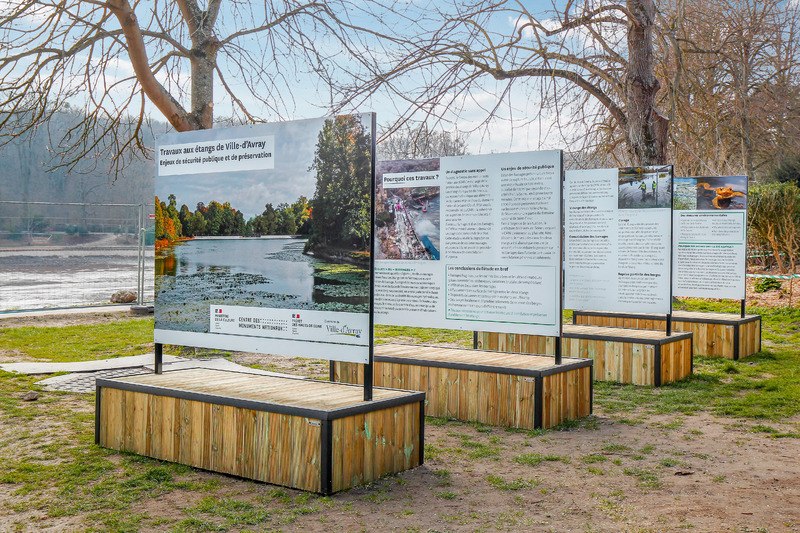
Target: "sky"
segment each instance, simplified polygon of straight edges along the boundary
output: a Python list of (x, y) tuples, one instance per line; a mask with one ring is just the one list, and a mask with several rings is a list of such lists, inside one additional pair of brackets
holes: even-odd
[[(160, 201), (167, 202), (170, 194), (175, 194), (178, 210), (184, 203), (191, 211), (195, 211), (198, 201), (208, 205), (212, 200), (221, 203), (229, 202), (231, 207), (242, 212), (245, 220), (262, 213), (266, 204), (271, 203), (275, 208), (281, 203), (293, 204), (301, 195), (310, 200), (314, 196), (316, 181), (312, 166), (319, 133), (323, 127), (324, 118), (295, 121), (167, 134), (157, 138), (157, 148), (169, 145), (213, 141), (224, 142), (230, 140), (268, 136), (274, 136), (274, 170), (253, 170), (156, 176), (156, 194)], [(371, 115), (365, 114), (361, 119), (368, 132), (371, 125)]]
[[(548, 134), (555, 123), (554, 116), (541, 116), (538, 96), (531, 83), (517, 82), (508, 93), (503, 105), (496, 109), (497, 118), (486, 124), (487, 110), (495, 107), (500, 93), (505, 89), (506, 83), (487, 80), (481, 89), (461, 98), (457, 98), (454, 107), (435, 109), (442, 118), (441, 130), (467, 132), (468, 150), (471, 154), (563, 148), (563, 138)], [(281, 74), (288, 86), (279, 98), (288, 103), (283, 119), (301, 119), (327, 116), (331, 98), (329, 90), (312, 74), (283, 67)], [(385, 125), (395, 121), (404, 106), (387, 94), (378, 94), (356, 108), (348, 107), (347, 112), (376, 112), (378, 124)], [(237, 87), (237, 95), (246, 106), (257, 111), (264, 111), (264, 105), (245, 87), (243, 81), (229, 75), (226, 81), (232, 87)], [(218, 77), (215, 86), (215, 96), (221, 99), (214, 105), (217, 118), (230, 113), (231, 104)], [(493, 31), (509, 35), (519, 23), (517, 19), (504, 15), (496, 18), (491, 24)], [(345, 55), (341, 44), (334, 41), (317, 43), (322, 51), (337, 58)], [(437, 6), (446, 6), (448, 2), (436, 1), (408, 0), (409, 5), (429, 5), (432, 13)], [(133, 69), (121, 58), (118, 67), (120, 76), (128, 75)], [(223, 25), (231, 23), (231, 15), (220, 17), (220, 36), (230, 31)], [(155, 119), (163, 120), (153, 106), (148, 104), (148, 110)], [(368, 21), (353, 14), (353, 23), (369, 25)], [(419, 23), (422, 25), (438, 23), (433, 16), (431, 21)], [(412, 74), (407, 81), (411, 85), (417, 81)], [(387, 27), (392, 27), (393, 20), (383, 20)], [(365, 42), (354, 46), (369, 47), (371, 43)], [(353, 0), (356, 6), (369, 3)], [(279, 119), (273, 113), (269, 120)], [(286, 60), (276, 55), (275, 61)], [(342, 72), (341, 77), (347, 77), (348, 72)]]
[[(305, 65), (294, 60), (307, 43), (295, 40), (291, 43), (265, 41), (258, 33), (237, 38), (234, 46), (227, 45), (222, 49), (242, 52), (239, 63), (226, 60), (224, 52), (219, 55), (219, 67), (226, 75), (226, 82), (246, 106), (268, 121), (312, 118), (326, 116), (333, 97), (312, 69), (332, 68), (334, 60), (344, 70), (331, 72), (334, 77), (344, 79), (358, 66), (341, 60), (347, 54), (343, 45), (330, 37), (309, 37), (317, 47), (317, 52), (329, 59), (316, 66)], [(505, 82), (496, 82), (486, 78), (480, 89), (455, 99), (452, 106), (433, 108), (434, 115), (441, 115), (443, 129), (467, 133), (468, 151), (473, 154), (560, 148), (565, 148), (563, 137), (553, 134), (554, 116), (541, 113), (536, 82), (522, 81), (514, 83), (500, 106), (495, 109), (500, 94), (507, 88)], [(381, 5), (381, 1), (343, 0), (350, 8), (346, 12), (353, 24), (390, 33), (397, 28), (410, 31), (436, 27), (442, 20), (438, 9), (452, 9), (452, 3), (444, 0), (382, 0), (388, 7), (418, 9), (419, 17), (403, 19), (401, 15), (390, 15), (380, 19), (382, 26), (362, 14)], [(130, 94), (129, 83), (114, 84), (134, 75), (132, 65), (124, 52), (112, 58), (110, 68), (95, 71), (90, 82), (96, 86), (95, 97), (120, 101)], [(253, 27), (263, 22), (263, 14), (257, 11), (270, 3), (225, 1), (216, 26), (218, 36), (223, 39), (245, 28)], [(406, 104), (382, 92), (347, 112), (375, 112), (380, 125), (392, 124)], [(157, 28), (153, 20), (158, 17), (163, 27), (181, 27), (176, 10), (170, 19), (165, 16), (167, 4), (160, 0), (141, 0), (135, 7), (139, 23)], [(186, 108), (190, 107), (186, 81), (189, 71), (183, 66), (182, 93), (169, 81), (177, 76), (175, 69), (161, 68), (156, 76)], [(486, 28), (498, 35), (509, 36), (519, 24), (519, 17), (504, 12), (487, 21)], [(220, 118), (231, 114), (235, 104), (228, 98), (221, 79), (215, 76), (215, 117)], [(19, 22), (27, 33), (50, 14), (50, 7), (28, 11)], [(249, 75), (263, 75), (266, 82), (275, 81), (280, 89), (276, 92), (247, 86), (239, 67)], [(65, 83), (80, 83), (85, 67), (95, 65), (96, 60), (82, 54), (76, 60), (76, 73), (65, 78)], [(350, 43), (352, 50), (373, 52), (379, 56), (392, 51), (378, 49), (366, 32), (360, 40)], [(409, 75), (399, 81), (401, 87), (412, 87), (426, 76), (436, 77), (435, 73)], [(550, 2), (520, 2), (528, 10), (552, 9)], [(164, 117), (147, 101), (145, 108), (152, 119), (164, 122)], [(97, 7), (92, 3), (79, 3), (82, 15)], [(151, 47), (148, 52), (152, 61), (165, 51)], [(116, 29), (116, 20), (112, 16), (106, 23), (108, 31)], [(484, 124), (489, 109), (495, 110), (496, 118)], [(296, 27), (291, 39), (296, 39), (307, 26)], [(15, 3), (10, 0), (0, 0), (0, 10)], [(185, 34), (179, 37), (184, 46), (190, 45)], [(280, 113), (269, 110), (271, 103), (280, 109)], [(293, 27), (288, 23), (280, 26), (279, 30)], [(565, 1), (556, 0), (556, 5), (561, 8)], [(208, 2), (200, 0), (201, 9)], [(267, 69), (262, 74), (259, 64)], [(234, 7), (242, 11), (234, 15)]]

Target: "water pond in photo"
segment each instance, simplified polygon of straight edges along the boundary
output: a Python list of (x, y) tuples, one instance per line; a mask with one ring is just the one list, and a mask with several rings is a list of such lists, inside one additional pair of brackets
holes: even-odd
[(158, 251), (156, 255), (155, 304), (155, 325), (157, 329), (197, 332), (208, 332), (211, 305), (234, 305), (267, 308), (357, 312), (369, 312), (369, 280), (367, 267), (343, 263), (333, 263), (303, 254), (306, 238), (281, 237), (277, 238), (263, 238), (197, 239), (181, 242)]

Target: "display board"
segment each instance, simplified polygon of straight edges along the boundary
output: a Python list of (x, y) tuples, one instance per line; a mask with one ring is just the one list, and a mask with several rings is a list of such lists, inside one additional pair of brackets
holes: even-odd
[(564, 307), (570, 309), (619, 312), (667, 314), (671, 312), (671, 298), (672, 166), (652, 166), (612, 169), (566, 171), (564, 195), (565, 208)]
[(746, 176), (715, 177), (676, 178), (674, 200), (673, 295), (683, 297), (745, 299), (748, 181)]
[(366, 114), (169, 134), (156, 139), (156, 242), (155, 343), (321, 358), (363, 363), (369, 360), (370, 328), (370, 261), (375, 115)]
[(562, 155), (560, 151), (449, 157), (421, 160), (379, 162), (376, 167), (375, 290), (375, 324), (474, 330), (559, 336), (560, 332), (560, 242)]

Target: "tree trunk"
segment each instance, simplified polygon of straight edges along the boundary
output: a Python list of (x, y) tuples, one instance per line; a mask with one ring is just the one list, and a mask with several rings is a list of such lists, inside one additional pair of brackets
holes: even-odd
[(627, 134), (629, 151), (635, 165), (666, 164), (669, 120), (659, 112), (655, 105), (656, 97), (660, 84), (655, 74), (653, 51), (653, 29), (656, 10), (653, 0), (627, 0), (626, 4), (631, 16), (628, 26), (627, 36), (629, 61), (626, 84), (628, 127)]

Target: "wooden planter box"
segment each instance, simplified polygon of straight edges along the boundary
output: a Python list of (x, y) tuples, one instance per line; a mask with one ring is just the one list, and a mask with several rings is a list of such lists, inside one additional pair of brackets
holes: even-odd
[[(692, 334), (687, 332), (666, 336), (663, 332), (577, 325), (563, 325), (562, 352), (564, 356), (594, 359), (594, 378), (601, 381), (613, 381), (630, 384), (659, 386), (685, 378), (692, 373), (693, 360), (692, 353)], [(477, 332), (478, 349), (484, 349), (515, 352), (525, 352), (531, 347), (545, 346), (550, 354), (554, 353), (554, 342), (546, 342), (547, 337), (486, 332)]]
[[(452, 418), (458, 420), (525, 429), (546, 428), (558, 425), (569, 419), (576, 419), (592, 413), (592, 361), (565, 358), (562, 365), (555, 365), (553, 357), (398, 344), (376, 345), (374, 353), (374, 379), (376, 385), (423, 391), (427, 394), (426, 414), (430, 416)], [(334, 362), (332, 366), (332, 380), (350, 383), (363, 383), (363, 366), (351, 363)]]
[(102, 446), (293, 488), (328, 494), (418, 466), (423, 463), (424, 435), (424, 393), (374, 388), (372, 402), (363, 402), (363, 388), (342, 384), (205, 369), (190, 369), (156, 374), (97, 380), (95, 441)]
[[(714, 357), (723, 357), (735, 360), (757, 353), (761, 350), (761, 315), (747, 315), (743, 318), (739, 315), (734, 314), (703, 312), (675, 311), (672, 316), (672, 326), (675, 331), (693, 332), (693, 350), (695, 355)], [(666, 319), (664, 315), (615, 313), (588, 311), (574, 311), (573, 316), (573, 324), (639, 329), (666, 330)]]

